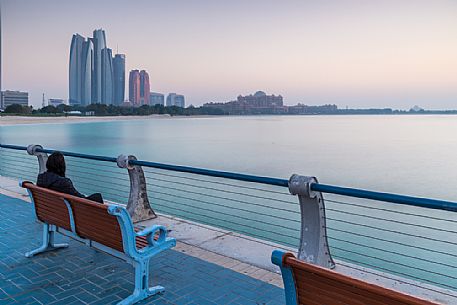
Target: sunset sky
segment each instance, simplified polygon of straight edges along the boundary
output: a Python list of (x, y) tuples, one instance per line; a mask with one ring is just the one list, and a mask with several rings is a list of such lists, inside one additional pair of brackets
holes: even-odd
[(88, 37), (96, 27), (106, 30), (108, 47), (126, 54), (126, 70), (144, 69), (149, 72), (152, 91), (164, 93), (175, 92), (186, 95), (186, 104), (200, 105), (210, 101), (227, 101), (258, 90), (283, 95), (286, 104), (306, 103), (312, 105), (331, 103), (343, 107), (387, 107), (407, 109), (415, 105), (430, 109), (457, 109), (457, 0), (354, 1), (347, 0), (323, 1), (187, 0), (179, 1), (35, 0), (1, 0), (2, 11), (3, 89), (29, 91), (33, 106), (41, 106), (41, 94), (45, 93), (47, 98), (68, 98), (68, 66), (71, 37), (75, 32)]

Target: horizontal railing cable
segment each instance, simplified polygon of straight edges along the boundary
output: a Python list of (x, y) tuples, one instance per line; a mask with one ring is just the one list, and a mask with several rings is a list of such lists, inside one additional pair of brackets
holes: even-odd
[[(216, 191), (221, 192), (249, 197), (253, 198), (266, 200), (283, 203), (297, 205), (297, 202), (288, 201), (274, 198), (270, 198), (268, 197), (249, 194), (231, 191), (215, 188), (203, 186), (200, 186), (187, 183), (179, 182), (180, 187), (182, 185), (200, 189)], [(149, 179), (157, 181), (171, 183), (176, 184), (176, 182), (174, 181), (164, 179), (154, 178), (148, 177)]]
[[(217, 214), (223, 215), (231, 217), (236, 217), (237, 219), (241, 219), (251, 222), (249, 223), (255, 222), (263, 225), (270, 226), (271, 226), (271, 223), (264, 222), (257, 220), (252, 220), (252, 219), (237, 215), (234, 215), (218, 211)], [(257, 230), (259, 230), (259, 228), (248, 225), (241, 223), (236, 222), (227, 220), (226, 218), (224, 219), (213, 217), (211, 217), (212, 219), (225, 222), (230, 222), (233, 224)], [(201, 207), (196, 208), (196, 207), (191, 205), (180, 202), (179, 205), (197, 209), (200, 211), (207, 211), (212, 213), (216, 212), (213, 210)], [(262, 232), (263, 231), (277, 235), (280, 235), (289, 238), (292, 236), (284, 234), (277, 231), (271, 231), (266, 229), (262, 229)], [(153, 198), (158, 200), (167, 201), (173, 203), (172, 201), (161, 198), (153, 197)], [(292, 230), (292, 229), (282, 226), (280, 227), (285, 228), (291, 230)], [(277, 227), (277, 225), (276, 225), (272, 227)]]
[(427, 248), (415, 245), (413, 246), (400, 242), (372, 236), (354, 232), (349, 231), (330, 227), (326, 226), (326, 230), (327, 229), (331, 231), (335, 231), (352, 235), (356, 236), (384, 242), (390, 243), (407, 247), (419, 249), (433, 253), (440, 254), (448, 256), (455, 258), (457, 258), (457, 255), (448, 252), (437, 250)]
[(337, 241), (366, 248), (367, 248), (378, 251), (392, 254), (413, 259), (427, 262), (427, 263), (439, 265), (446, 267), (457, 269), (457, 266), (452, 265), (428, 259), (407, 254), (402, 252), (398, 252), (391, 250), (376, 247), (356, 242), (350, 241), (327, 235), (328, 239)]
[(399, 224), (403, 225), (414, 226), (418, 228), (428, 229), (433, 230), (449, 233), (457, 234), (457, 231), (442, 229), (443, 228), (432, 227), (415, 223), (411, 223), (397, 220), (381, 218), (376, 216), (372, 216), (368, 215), (345, 211), (333, 209), (331, 208), (326, 208), (326, 211), (330, 211), (334, 212), (348, 215), (361, 217), (376, 220)]
[[(248, 212), (249, 213), (254, 214), (257, 216), (263, 216), (270, 217), (287, 221), (298, 223), (300, 223), (299, 221), (282, 217), (278, 217), (275, 215), (271, 215), (259, 212), (255, 212), (251, 210), (236, 208), (234, 208), (228, 207), (224, 205), (211, 202), (209, 202), (198, 199), (186, 197), (173, 194), (165, 193), (158, 191), (154, 191), (154, 194), (160, 194), (168, 196), (170, 196), (181, 199), (189, 200), (209, 205), (222, 207), (233, 210), (238, 211)], [(281, 227), (285, 229), (290, 230), (296, 231), (296, 228), (291, 228), (286, 226), (275, 224), (272, 226), (277, 227)], [(237, 214), (229, 214), (217, 211), (217, 213), (225, 214), (225, 215), (234, 217), (238, 217), (243, 218)], [(256, 220), (250, 218), (246, 218), (246, 220), (258, 222), (260, 221)], [(266, 224), (273, 225), (270, 223), (264, 223)]]
[[(333, 254), (333, 257), (340, 259), (344, 261), (351, 262), (357, 264), (361, 266), (366, 266), (375, 270), (379, 270), (394, 274), (400, 275), (409, 278), (422, 282), (433, 284), (439, 286), (443, 286), (453, 290), (457, 289), (457, 287), (452, 286), (442, 283), (437, 282), (432, 280), (426, 279), (419, 277), (406, 273), (376, 265), (364, 262), (357, 261), (352, 259), (340, 256), (336, 254)], [(380, 276), (379, 273), (378, 276)]]
[[(264, 207), (269, 207), (267, 206), (258, 204), (242, 200), (234, 199), (231, 198), (214, 195), (195, 192), (187, 190), (184, 190), (177, 188), (165, 186), (159, 186), (162, 188), (180, 192), (184, 192), (201, 196), (203, 196), (216, 199), (224, 200), (241, 203), (243, 204)], [(296, 213), (297, 211), (282, 208), (274, 207), (275, 211), (276, 210), (287, 212)], [(155, 185), (147, 183), (147, 185), (154, 186), (156, 186)]]
[[(362, 253), (352, 250), (351, 250), (340, 248), (336, 246), (332, 246), (332, 249), (335, 249), (346, 252), (361, 256), (365, 258), (370, 258), (374, 260), (381, 261), (386, 263), (395, 264), (396, 266), (400, 266), (411, 269), (418, 271), (417, 270), (431, 274), (448, 278), (453, 278), (451, 279), (457, 280), (457, 277), (452, 276), (448, 274), (444, 274), (439, 272), (433, 271), (429, 269), (425, 269), (417, 266), (413, 266), (396, 261), (389, 261), (389, 260), (378, 257), (373, 256), (366, 253)], [(457, 286), (449, 286), (456, 290)], [(421, 280), (427, 280), (429, 279), (425, 279), (421, 278)]]
[[(191, 220), (199, 222), (203, 221), (210, 225), (214, 225), (214, 223), (210, 222), (206, 219), (207, 220), (202, 220), (202, 218), (196, 217), (188, 216), (188, 214), (192, 215), (203, 216), (200, 214), (194, 213), (190, 211), (181, 209), (176, 207), (171, 208), (167, 206), (157, 203), (155, 204), (163, 209), (168, 209), (170, 214), (173, 215), (177, 212), (174, 211), (181, 211), (185, 213), (184, 215), (177, 215), (179, 216), (187, 218)], [(262, 237), (267, 240), (271, 241), (287, 246), (297, 247), (297, 244), (288, 243), (283, 240), (275, 239), (270, 236), (258, 234), (254, 235), (251, 231), (245, 231), (239, 228), (234, 231), (253, 236)], [(227, 220), (221, 220), (224, 222), (230, 223), (244, 227), (253, 228), (259, 230), (258, 228), (253, 227), (246, 225), (241, 224)], [(217, 223), (217, 226), (233, 231), (233, 228), (229, 226), (226, 226), (222, 223)], [(155, 198), (153, 199), (162, 200), (166, 202), (167, 200)], [(167, 201), (173, 203), (175, 202), (169, 201)], [(277, 235), (275, 231), (275, 235)], [(298, 243), (298, 237), (297, 240)], [(290, 236), (285, 236), (288, 237)]]
[[(457, 295), (448, 293), (448, 292), (441, 290), (433, 289), (432, 287), (428, 287), (424, 286), (420, 283), (415, 283), (410, 281), (406, 281), (403, 279), (397, 277), (393, 277), (389, 276), (385, 273), (381, 274), (378, 272), (370, 271), (373, 270), (380, 269), (378, 268), (373, 266), (369, 266), (371, 269), (364, 268), (363, 266), (357, 267), (359, 266), (355, 265), (353, 260), (347, 259), (348, 263), (351, 260), (353, 264), (347, 265), (343, 260), (339, 261), (338, 260), (338, 264), (347, 268), (356, 270), (365, 273), (371, 274), (376, 276), (381, 277), (397, 282), (422, 289), (441, 294), (449, 296), (457, 299)], [(336, 255), (332, 255), (338, 258), (342, 258)], [(367, 264), (363, 265), (367, 266)]]
[[(343, 223), (361, 227), (368, 228), (385, 232), (396, 233), (394, 234), (404, 235), (409, 237), (413, 237), (423, 239), (425, 240), (439, 242), (449, 244), (457, 245), (457, 242), (453, 242), (451, 241), (438, 239), (421, 235), (418, 235), (410, 233), (402, 232), (385, 228), (386, 227), (377, 227), (365, 224), (362, 224), (349, 221), (345, 220), (337, 219), (330, 217), (327, 216), (326, 219), (327, 220)], [(332, 229), (331, 227), (328, 228)]]
[(429, 220), (436, 220), (457, 223), (457, 220), (448, 219), (435, 217), (430, 215), (425, 215), (410, 213), (402, 211), (394, 210), (385, 208), (381, 208), (372, 206), (368, 206), (360, 204), (344, 202), (326, 198), (325, 203), (331, 202), (329, 203), (331, 203), (344, 205), (356, 207), (365, 209), (374, 210), (392, 213), (403, 215), (410, 216), (425, 218)]
[(289, 192), (283, 192), (264, 189), (260, 188), (243, 186), (224, 182), (207, 180), (208, 179), (202, 179), (193, 177), (177, 176), (179, 175), (168, 174), (155, 172), (144, 169), (144, 172), (147, 173), (164, 176), (175, 178), (191, 180), (199, 182), (209, 183), (216, 184), (244, 189), (246, 189), (264, 192), (272, 193), (281, 195), (292, 196)]

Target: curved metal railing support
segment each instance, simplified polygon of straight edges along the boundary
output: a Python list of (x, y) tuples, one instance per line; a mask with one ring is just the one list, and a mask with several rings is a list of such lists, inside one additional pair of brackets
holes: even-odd
[(126, 208), (131, 217), (133, 222), (137, 222), (150, 219), (156, 218), (157, 216), (151, 207), (149, 201), (147, 193), (146, 182), (144, 172), (141, 166), (137, 165), (132, 165), (128, 162), (138, 159), (136, 157), (131, 155), (127, 156), (123, 155), (119, 155), (117, 159), (117, 163), (118, 167), (127, 169), (128, 171), (130, 183), (130, 190), (128, 203)]
[(47, 153), (43, 152), (39, 152), (44, 148), (40, 145), (32, 144), (27, 147), (27, 153), (30, 155), (36, 156), (38, 160), (39, 166), (39, 173), (43, 173), (46, 172), (47, 168), (46, 169), (46, 164), (48, 157)]
[(328, 268), (334, 268), (335, 264), (331, 256), (327, 239), (326, 226), (325, 209), (324, 200), (321, 192), (311, 191), (311, 183), (317, 183), (317, 179), (314, 177), (302, 176), (294, 174), (289, 178), (289, 192), (293, 195), (297, 195), (299, 200), (301, 215), (301, 226), (300, 243), (298, 253), (298, 258), (307, 262)]

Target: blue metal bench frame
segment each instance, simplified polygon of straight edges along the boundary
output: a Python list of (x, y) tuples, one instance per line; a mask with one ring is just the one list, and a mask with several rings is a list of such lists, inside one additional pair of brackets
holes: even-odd
[(286, 253), (280, 250), (275, 250), (272, 252), (271, 261), (272, 263), (280, 267), (284, 285), (285, 295), (286, 301), (286, 305), (298, 305), (297, 298), (297, 294), (295, 282), (293, 275), (292, 269), (288, 267), (283, 265), (283, 258)]
[[(68, 200), (63, 199), (67, 207), (70, 221), (71, 232), (51, 224), (43, 223), (43, 241), (41, 246), (36, 249), (26, 253), (25, 256), (29, 258), (37, 254), (61, 248), (68, 247), (68, 244), (54, 244), (54, 235), (57, 232), (81, 242), (89, 246), (100, 250), (116, 257), (120, 258), (133, 265), (135, 272), (135, 287), (133, 292), (130, 296), (118, 303), (120, 305), (133, 304), (155, 294), (164, 292), (164, 287), (160, 286), (149, 287), (149, 263), (151, 258), (163, 251), (176, 246), (176, 240), (167, 236), (167, 231), (165, 227), (160, 225), (154, 225), (136, 233), (133, 224), (129, 214), (125, 208), (121, 206), (105, 204), (108, 206), (108, 213), (116, 217), (118, 221), (122, 236), (124, 253), (121, 252), (91, 240), (78, 236), (76, 229), (72, 208)], [(149, 245), (139, 250), (136, 245), (136, 237), (145, 236)], [(35, 204), (31, 191), (24, 184), (24, 182), (19, 182), (21, 187), (26, 188), (31, 200), (34, 210)], [(156, 241), (154, 237), (158, 231), (159, 236)]]

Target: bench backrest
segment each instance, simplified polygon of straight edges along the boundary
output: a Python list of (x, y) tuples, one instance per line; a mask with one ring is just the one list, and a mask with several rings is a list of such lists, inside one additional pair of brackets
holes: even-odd
[(33, 200), (34, 204), (35, 211), (37, 219), (43, 222), (57, 226), (65, 229), (71, 231), (70, 219), (68, 209), (64, 201), (64, 199), (60, 194), (55, 192), (51, 193), (44, 189), (38, 187), (34, 187), (33, 183), (25, 182), (24, 181), (23, 186), (27, 188)]
[(431, 302), (376, 285), (352, 278), (348, 276), (314, 265), (296, 259), (293, 254), (281, 252), (277, 250), (273, 252), (272, 261), (281, 267), (282, 274), (285, 286), (287, 305), (298, 304), (340, 304), (381, 305), (385, 304), (394, 305), (429, 305), (436, 304)]
[(92, 240), (111, 248), (123, 252), (123, 241), (122, 234), (117, 217), (109, 214), (107, 209), (107, 205), (96, 203), (86, 199), (80, 198), (72, 198), (68, 200), (72, 208), (76, 232), (78, 236)]
[[(43, 222), (55, 225), (69, 231), (72, 231), (71, 224), (71, 218), (73, 218), (75, 232), (79, 237), (89, 239), (116, 250), (122, 252), (124, 251), (122, 234), (117, 217), (108, 213), (108, 206), (85, 199), (39, 187), (30, 182), (23, 182), (22, 186), (28, 189), (33, 199), (36, 215), (39, 220)], [(69, 210), (65, 201), (69, 203), (71, 209)]]

